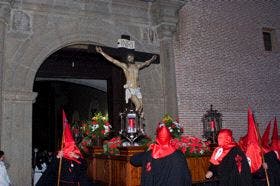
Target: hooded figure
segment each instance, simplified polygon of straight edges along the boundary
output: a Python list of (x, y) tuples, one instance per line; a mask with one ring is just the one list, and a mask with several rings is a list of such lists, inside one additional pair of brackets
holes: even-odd
[(154, 144), (151, 144), (149, 149), (147, 152), (143, 152), (132, 156), (130, 161), (132, 165), (137, 166), (142, 166), (141, 186), (168, 186), (172, 185), (181, 186), (191, 186), (192, 181), (191, 180), (191, 176), (188, 167), (187, 163), (186, 158), (182, 152), (177, 150), (172, 146), (170, 142), (172, 138), (170, 132), (165, 125), (159, 125), (156, 132), (156, 139)]
[[(87, 164), (80, 151), (76, 145), (71, 131), (70, 126), (67, 120), (64, 111), (63, 113), (63, 121), (64, 125), (63, 138), (62, 142), (63, 144), (62, 149), (58, 153), (51, 163), (47, 168), (47, 169), (41, 177), (36, 186), (44, 186), (57, 185), (58, 179), (59, 179), (60, 186), (91, 186), (94, 184), (87, 178)], [(59, 168), (60, 160), (61, 162), (60, 178), (58, 175)]]
[(83, 157), (79, 149), (76, 145), (70, 128), (69, 124), (67, 124), (65, 125), (64, 134), (63, 148), (62, 151), (61, 149), (63, 158), (65, 158), (71, 161), (74, 161), (80, 164), (81, 163), (79, 159), (82, 158), (83, 160)]
[(210, 159), (210, 165), (207, 173), (206, 174), (206, 178), (208, 179), (213, 177), (217, 177), (219, 181), (219, 185), (224, 186), (248, 186), (252, 185), (252, 180), (251, 176), (250, 169), (247, 159), (244, 153), (237, 145), (237, 144), (233, 139), (232, 135), (232, 131), (228, 129), (221, 129), (218, 135), (218, 147), (214, 151)]
[[(265, 186), (267, 185), (267, 181), (269, 181), (270, 186), (279, 186), (280, 184), (280, 167), (279, 160), (277, 157), (278, 152), (274, 150), (273, 146), (269, 146), (270, 127), (271, 123), (270, 121), (262, 137), (262, 151), (264, 159), (265, 165), (264, 165), (257, 170), (257, 171), (253, 173), (253, 185), (256, 186)], [(266, 175), (265, 170), (267, 173), (267, 177), (266, 179)], [(274, 125), (274, 132), (276, 127)]]

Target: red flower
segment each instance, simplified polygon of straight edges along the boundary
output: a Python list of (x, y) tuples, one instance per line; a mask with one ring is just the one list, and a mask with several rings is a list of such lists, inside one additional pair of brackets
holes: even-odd
[(204, 154), (210, 152), (209, 143), (210, 142), (205, 142), (200, 139), (196, 137), (190, 136), (181, 136), (181, 138), (179, 139), (174, 139), (171, 141), (171, 145), (173, 145), (176, 149), (180, 150), (186, 155), (190, 155), (199, 156)]
[(185, 154), (187, 150), (187, 149), (184, 145), (181, 149), (181, 151)]
[(109, 152), (111, 154), (118, 154), (119, 152), (118, 148), (121, 144), (122, 142), (120, 137), (118, 136), (119, 137), (115, 137), (109, 140), (104, 142), (104, 145), (108, 146), (107, 147), (107, 152)]

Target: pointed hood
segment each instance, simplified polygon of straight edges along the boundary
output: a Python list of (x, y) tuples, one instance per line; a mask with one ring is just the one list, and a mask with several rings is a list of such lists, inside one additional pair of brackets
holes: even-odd
[(218, 136), (218, 145), (221, 147), (226, 148), (224, 149), (229, 148), (227, 147), (234, 145), (232, 146), (236, 146), (236, 144), (233, 139), (232, 132), (230, 129), (221, 129)]
[(264, 133), (261, 140), (262, 144), (262, 147), (265, 153), (267, 153), (271, 150), (269, 144), (269, 136), (270, 132), (271, 120), (268, 124)]
[(247, 133), (245, 136), (241, 137), (240, 138), (238, 144), (242, 151), (245, 152), (246, 152), (247, 148)]
[(237, 144), (234, 140), (232, 135), (232, 131), (229, 129), (222, 129), (219, 131), (218, 138), (218, 147), (216, 148), (215, 149), (210, 159), (210, 162), (215, 165), (219, 165), (227, 154), (230, 152), (233, 147), (237, 146)]
[(250, 108), (248, 108), (248, 122), (247, 141), (247, 145), (246, 154), (251, 170), (252, 173), (256, 172), (261, 166), (262, 162), (262, 158), (260, 144), (259, 146), (260, 141), (259, 140), (258, 133), (255, 122), (253, 113), (252, 112)]
[(159, 125), (156, 132), (156, 143), (150, 145), (150, 149), (152, 150), (152, 157), (155, 159), (157, 159), (165, 157), (173, 153), (176, 149), (172, 146), (170, 142), (171, 142), (172, 137), (170, 132), (166, 126), (164, 125)]
[(80, 163), (80, 161), (79, 160), (75, 158), (70, 155), (71, 152), (74, 153), (80, 157), (82, 157), (82, 155), (78, 147), (76, 146), (75, 141), (73, 137), (72, 132), (70, 128), (70, 124), (69, 124), (67, 119), (66, 116), (65, 112), (63, 110), (63, 129), (64, 127), (63, 134), (63, 147), (62, 149), (63, 153), (63, 157), (69, 160), (72, 160), (78, 162), (76, 163)]
[(275, 151), (277, 154), (279, 160), (280, 156), (279, 158), (280, 153), (280, 148), (278, 144), (279, 139), (278, 138), (278, 125), (276, 117), (274, 119), (274, 124), (272, 136), (271, 141), (271, 149)]

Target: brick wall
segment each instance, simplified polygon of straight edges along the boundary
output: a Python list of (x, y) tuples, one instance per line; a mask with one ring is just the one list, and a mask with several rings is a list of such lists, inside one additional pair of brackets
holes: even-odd
[(280, 33), (280, 1), (260, 1), (238, 1), (230, 2), (226, 1), (222, 2), (214, 1), (188, 1), (179, 13), (180, 18), (178, 26), (178, 35), (174, 39), (177, 92), (180, 122), (184, 124), (186, 133), (201, 137), (202, 131), (202, 125), (201, 118), (206, 111), (210, 108), (210, 103), (216, 109), (223, 114), (223, 127), (232, 129), (237, 139), (246, 133), (247, 129), (247, 109), (249, 105), (255, 113), (256, 121), (259, 123), (261, 132), (265, 127), (267, 122), (275, 116), (279, 117), (280, 113), (280, 85), (279, 81), (280, 75), (280, 49), (270, 52), (265, 51), (263, 42), (262, 29), (266, 27), (275, 29), (275, 35), (279, 38), (277, 45), (279, 47)]

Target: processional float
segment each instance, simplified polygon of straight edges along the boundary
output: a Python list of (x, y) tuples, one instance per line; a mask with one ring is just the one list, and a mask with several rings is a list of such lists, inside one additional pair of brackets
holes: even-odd
[(121, 135), (128, 141), (122, 144), (128, 146), (137, 146), (136, 140), (141, 136), (145, 135), (144, 125), (143, 108), (142, 95), (140, 91), (139, 80), (138, 74), (140, 69), (148, 66), (157, 59), (157, 55), (153, 55), (150, 59), (139, 64), (136, 64), (134, 60), (135, 56), (134, 57), (135, 42), (130, 40), (130, 37), (122, 34), (122, 38), (118, 40), (118, 48), (122, 48), (123, 53), (127, 55), (126, 58), (126, 62), (122, 62), (118, 60), (113, 58), (104, 52), (101, 47), (96, 47), (96, 51), (105, 57), (108, 61), (121, 68), (124, 72), (126, 79), (126, 84), (124, 85), (125, 91), (126, 103), (126, 107), (124, 111), (119, 114), (121, 122), (121, 129), (118, 133)]

